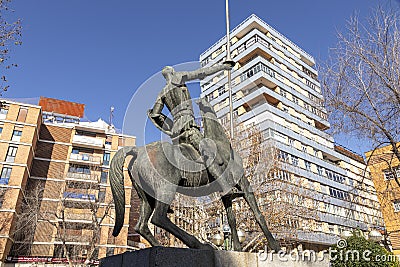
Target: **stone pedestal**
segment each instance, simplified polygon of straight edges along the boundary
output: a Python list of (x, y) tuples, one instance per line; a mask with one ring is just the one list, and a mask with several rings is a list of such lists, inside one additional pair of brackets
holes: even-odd
[(326, 259), (321, 259), (317, 257), (305, 257), (293, 255), (288, 255), (284, 256), (275, 254), (262, 254), (242, 252), (226, 251), (215, 251), (165, 247), (154, 247), (132, 252), (128, 252), (121, 254), (104, 258), (100, 260), (100, 267), (179, 267), (243, 267), (328, 267), (329, 263), (326, 254)]
[(214, 251), (179, 248), (163, 247), (152, 247), (150, 248), (144, 249), (132, 252), (127, 252), (117, 255), (104, 258), (100, 260), (100, 267), (148, 267), (163, 266), (186, 267), (190, 266), (197, 267), (210, 267), (215, 266), (214, 261)]

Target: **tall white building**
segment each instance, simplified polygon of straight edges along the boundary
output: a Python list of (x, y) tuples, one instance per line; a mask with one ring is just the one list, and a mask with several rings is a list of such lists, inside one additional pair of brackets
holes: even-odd
[[(231, 31), (231, 51), (233, 60), (237, 63), (232, 72), (232, 88), (234, 113), (238, 120), (248, 124), (256, 124), (262, 132), (265, 140), (272, 141), (279, 154), (281, 170), (277, 176), (296, 187), (295, 181), (304, 180), (311, 200), (315, 205), (317, 217), (309, 218), (305, 216), (292, 225), (297, 231), (296, 240), (310, 248), (323, 248), (327, 245), (335, 243), (343, 232), (354, 229), (360, 229), (367, 232), (373, 229), (382, 230), (383, 223), (380, 208), (372, 180), (368, 176), (364, 177), (366, 167), (362, 157), (336, 144), (332, 136), (325, 132), (330, 126), (324, 104), (314, 58), (276, 30), (255, 15), (252, 15)], [(206, 78), (201, 85), (201, 96), (207, 98), (214, 107), (220, 120), (226, 123), (229, 119), (229, 94), (227, 84), (227, 72)], [(225, 36), (200, 55), (201, 66), (207, 67), (224, 61), (226, 56), (226, 38)], [(273, 192), (285, 201), (291, 201), (290, 192)]]

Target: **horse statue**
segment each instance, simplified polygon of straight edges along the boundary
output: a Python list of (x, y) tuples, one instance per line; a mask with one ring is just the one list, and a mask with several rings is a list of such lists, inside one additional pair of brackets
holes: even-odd
[(241, 157), (233, 150), (222, 126), (218, 121), (215, 112), (210, 104), (202, 98), (198, 103), (201, 112), (205, 139), (204, 147), (214, 143), (223, 159), (223, 163), (212, 160), (212, 155), (202, 163), (205, 167), (208, 163), (208, 168), (202, 168), (192, 175), (187, 175), (181, 170), (179, 161), (183, 154), (187, 155), (190, 149), (183, 144), (175, 145), (163, 141), (154, 142), (142, 147), (123, 147), (116, 153), (111, 162), (110, 171), (110, 181), (115, 207), (116, 215), (113, 236), (118, 236), (123, 226), (125, 209), (125, 200), (123, 168), (126, 156), (132, 156), (128, 165), (128, 172), (133, 185), (140, 199), (140, 212), (139, 219), (134, 229), (153, 246), (161, 246), (147, 226), (151, 216), (151, 223), (167, 231), (175, 236), (190, 248), (203, 249), (214, 249), (211, 245), (202, 243), (194, 236), (186, 232), (170, 221), (166, 214), (171, 210), (170, 205), (177, 192), (185, 194), (184, 188), (200, 190), (190, 191), (190, 195), (203, 196), (222, 190), (207, 172), (209, 167), (220, 168), (225, 177), (233, 177), (235, 182), (229, 186), (233, 188), (221, 197), (226, 213), (232, 236), (232, 243), (234, 251), (242, 251), (236, 228), (236, 220), (232, 208), (232, 200), (241, 196), (245, 199), (253, 213), (267, 240), (270, 248), (275, 251), (281, 250), (279, 244), (268, 229), (266, 221), (259, 209), (249, 181), (245, 178)]

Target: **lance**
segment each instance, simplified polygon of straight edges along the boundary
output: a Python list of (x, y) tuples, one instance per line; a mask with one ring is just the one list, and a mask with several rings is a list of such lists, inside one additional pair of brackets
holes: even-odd
[[(228, 78), (227, 76), (228, 84), (228, 88), (227, 88), (229, 92), (229, 102), (230, 130), (230, 134), (232, 141), (234, 138), (234, 131), (233, 126), (234, 128), (233, 117), (233, 101), (232, 97), (231, 78), (231, 70), (228, 70)], [(230, 48), (230, 29), (229, 8), (229, 2), (230, 1), (226, 0), (226, 6), (225, 4), (226, 10), (226, 32), (227, 30), (226, 39), (226, 43), (227, 41), (226, 48), (226, 61), (232, 61), (231, 57)]]

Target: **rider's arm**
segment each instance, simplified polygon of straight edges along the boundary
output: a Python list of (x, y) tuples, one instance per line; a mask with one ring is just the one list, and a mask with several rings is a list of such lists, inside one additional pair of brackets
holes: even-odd
[(162, 113), (162, 112), (164, 105), (161, 96), (158, 96), (154, 105), (152, 109), (148, 110), (148, 115), (150, 119), (158, 129), (159, 129), (168, 135), (172, 135), (172, 130), (173, 124), (172, 120)]
[(234, 64), (235, 63), (229, 62), (225, 62), (225, 63), (218, 65), (210, 67), (205, 68), (201, 68), (197, 70), (193, 71), (180, 72), (182, 76), (182, 81), (180, 82), (184, 83), (187, 81), (199, 79), (203, 79), (206, 77), (216, 73), (223, 70), (231, 70)]

